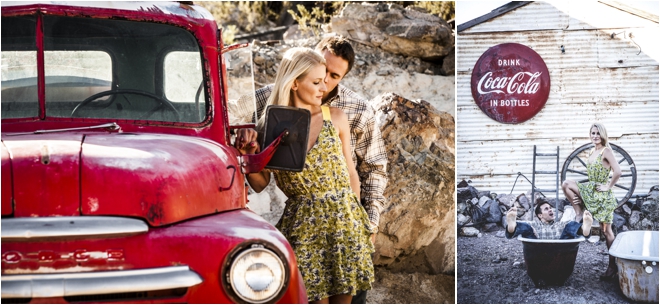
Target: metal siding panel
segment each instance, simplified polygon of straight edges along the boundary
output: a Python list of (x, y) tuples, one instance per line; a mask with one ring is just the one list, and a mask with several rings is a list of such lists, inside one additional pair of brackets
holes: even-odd
[[(598, 40), (598, 66), (602, 68), (613, 68), (658, 65), (660, 45), (656, 42), (660, 33), (657, 23), (655, 26), (643, 28), (628, 28), (598, 31), (599, 35)], [(615, 38), (610, 38), (613, 33)]]
[[(609, 136), (615, 138), (627, 134), (658, 134), (658, 119), (659, 113), (657, 101), (644, 103), (608, 103), (604, 102), (576, 104), (546, 104), (543, 110), (529, 121), (518, 124), (502, 124), (487, 117), (477, 106), (463, 107), (458, 107), (457, 134), (457, 142), (495, 140), (554, 139), (558, 137), (587, 137), (589, 123), (596, 121), (602, 122), (608, 129)], [(635, 122), (644, 122), (644, 124), (632, 124)]]
[[(488, 33), (473, 35), (458, 35), (457, 40), (457, 47), (459, 55), (457, 59), (457, 71), (461, 72), (472, 71), (474, 65), (481, 55), (492, 46), (507, 42), (516, 42), (530, 47), (541, 56), (550, 70), (578, 68), (614, 68), (648, 66), (657, 66), (660, 45), (656, 43), (658, 32), (658, 26), (652, 28), (636, 29), (624, 29), (616, 30), (618, 34), (613, 38), (609, 38), (613, 30), (606, 31), (596, 30), (574, 31), (548, 31), (526, 32)], [(561, 45), (563, 45), (566, 53), (561, 53)], [(629, 36), (630, 33), (634, 34), (632, 40)]]
[[(465, 179), (472, 179), (472, 185), (479, 190), (488, 190), (499, 193), (509, 193), (514, 183), (518, 172), (524, 174), (527, 178), (532, 179), (533, 156), (533, 146), (537, 144), (537, 152), (554, 152), (556, 145), (560, 145), (560, 170), (567, 157), (578, 147), (589, 142), (587, 138), (574, 139), (566, 138), (549, 140), (539, 144), (540, 141), (504, 141), (459, 143), (458, 152), (468, 152), (459, 156), (457, 160), (458, 180)], [(658, 140), (657, 133), (625, 136), (618, 139), (612, 139), (612, 143), (620, 146), (627, 151), (635, 163), (637, 172), (637, 184), (634, 194), (642, 194), (646, 192), (653, 186), (658, 184)], [(537, 158), (537, 170), (554, 170), (556, 160), (551, 157)], [(537, 175), (537, 181), (542, 188), (549, 188), (554, 187), (555, 179), (553, 175)], [(531, 185), (522, 176), (516, 185), (516, 190), (531, 190)], [(621, 197), (623, 192), (617, 189), (614, 193)], [(623, 174), (630, 172), (623, 165), (622, 167)], [(560, 197), (564, 196), (560, 193)]]
[(610, 69), (570, 69), (562, 70), (553, 80), (560, 84), (562, 98), (565, 103), (569, 103), (600, 102), (604, 101), (613, 102), (624, 102), (637, 101), (641, 102), (658, 100), (658, 65), (645, 67)]
[(525, 31), (555, 29), (563, 29), (568, 26), (569, 16), (556, 8), (554, 5), (541, 1), (531, 3), (500, 16), (472, 27), (461, 32), (463, 34), (486, 32)]
[(577, 30), (610, 29), (632, 27), (642, 27), (655, 26), (659, 23), (629, 13), (611, 6), (594, 1), (557, 1), (545, 2), (537, 1), (462, 31), (461, 34), (496, 32), (533, 31), (544, 30), (565, 30), (570, 31)]

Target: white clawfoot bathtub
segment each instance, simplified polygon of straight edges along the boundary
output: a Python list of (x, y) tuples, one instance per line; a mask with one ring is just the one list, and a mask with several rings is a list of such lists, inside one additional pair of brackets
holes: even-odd
[(632, 300), (639, 302), (658, 303), (659, 299), (659, 247), (659, 238), (658, 231), (629, 231), (618, 234), (608, 253), (616, 258), (618, 270), (620, 287), (623, 293)]

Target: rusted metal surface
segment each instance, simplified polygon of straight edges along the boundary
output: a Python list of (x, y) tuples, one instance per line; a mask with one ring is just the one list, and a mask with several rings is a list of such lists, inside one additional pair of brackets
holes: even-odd
[(202, 215), (246, 207), (243, 191), (244, 178), (238, 170), (238, 160), (228, 148), (195, 138), (168, 135), (146, 134), (111, 134), (109, 135), (88, 135), (82, 145), (80, 173), (82, 178), (80, 210), (83, 215), (123, 215), (144, 218), (152, 225), (163, 225), (181, 221), (198, 215)]
[(593, 102), (597, 103), (610, 102), (649, 102), (658, 100), (658, 66), (656, 62), (656, 66), (649, 66), (633, 68), (609, 69), (597, 69), (599, 68), (576, 70), (565, 70), (556, 78), (562, 84), (562, 89), (560, 97), (563, 103), (576, 103)]
[(479, 24), (460, 32), (466, 34), (484, 32), (501, 32), (510, 31), (533, 30), (562, 29), (562, 25), (568, 24), (568, 17), (566, 14), (559, 13), (555, 7), (547, 3), (536, 1)]
[(547, 30), (580, 30), (600, 28), (642, 27), (653, 23), (653, 17), (649, 19), (631, 14), (622, 9), (628, 6), (619, 2), (620, 8), (615, 7), (594, 1), (560, 1), (544, 2), (536, 1), (467, 29), (461, 32), (466, 34), (484, 32), (530, 31)]
[(533, 50), (526, 46), (515, 43), (506, 43), (493, 46), (483, 53), (475, 65), (471, 77), (471, 89), (474, 100), (478, 107), (490, 118), (502, 123), (521, 123), (528, 120), (537, 114), (544, 106), (548, 98), (551, 83), (548, 70), (542, 58)]
[[(504, 32), (482, 33), (471, 35), (458, 35), (457, 40), (457, 51), (462, 55), (457, 58), (457, 71), (461, 72), (470, 71), (479, 57), (490, 47), (503, 42), (512, 41), (526, 45), (535, 50), (544, 60), (549, 70), (589, 67), (596, 68), (615, 68), (657, 65), (659, 46), (652, 43), (658, 29), (656, 25), (643, 28), (627, 28), (614, 30), (610, 29), (575, 31), (554, 30), (527, 32)], [(612, 38), (611, 33), (620, 33)], [(561, 46), (564, 46), (564, 53), (561, 52)], [(634, 38), (629, 38), (631, 33)]]
[(641, 28), (609, 29), (598, 30), (598, 66), (602, 68), (616, 68), (625, 67), (648, 66), (660, 61), (660, 48), (657, 43), (654, 43), (658, 35), (658, 25)]
[(227, 46), (222, 49), (222, 53), (225, 53), (234, 50), (247, 47), (251, 44), (247, 43), (238, 43), (228, 46)]
[(476, 25), (480, 24), (491, 19), (496, 18), (511, 11), (532, 3), (532, 1), (513, 1), (508, 3), (494, 9), (490, 12), (484, 15), (478, 17), (462, 24), (458, 26), (457, 31), (461, 32)]
[[(560, 136), (571, 138), (586, 138), (585, 134), (588, 133), (588, 127), (591, 122), (600, 121), (607, 127), (608, 136), (613, 142), (625, 135), (633, 136), (637, 134), (648, 134), (657, 136), (658, 125), (657, 118), (659, 113), (657, 102), (639, 103), (626, 102), (620, 103), (598, 102), (600, 103), (556, 105), (548, 103), (542, 112), (529, 121), (517, 126), (504, 125), (491, 121), (482, 121), (487, 118), (477, 107), (459, 107), (458, 111), (462, 119), (457, 122), (457, 129), (461, 141), (470, 141), (543, 139), (548, 141), (555, 137)], [(644, 124), (630, 124), (630, 122), (644, 122)], [(644, 141), (647, 137), (640, 137), (639, 141)]]
[(27, 135), (9, 137), (3, 136), (3, 142), (12, 156), (11, 164), (13, 176), (3, 177), (3, 179), (11, 179), (14, 185), (14, 217), (56, 216), (72, 216), (79, 215), (80, 177), (80, 168), (79, 155), (83, 134), (71, 134)]
[(659, 280), (660, 280), (658, 267), (659, 263), (659, 236), (657, 231), (629, 231), (618, 234), (608, 253), (616, 257), (616, 259), (619, 275), (619, 282), (621, 290), (627, 297), (636, 302), (651, 303), (658, 303), (659, 299)]
[(523, 246), (523, 253), (528, 275), (532, 280), (539, 287), (542, 283), (546, 285), (563, 285), (573, 272), (580, 242), (585, 239), (581, 237), (573, 240), (558, 240), (554, 241), (519, 238), (522, 242)]

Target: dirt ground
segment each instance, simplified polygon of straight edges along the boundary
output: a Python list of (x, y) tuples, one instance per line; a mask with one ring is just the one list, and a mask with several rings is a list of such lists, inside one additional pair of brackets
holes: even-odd
[[(608, 258), (605, 244), (602, 240), (593, 244), (587, 241), (580, 243), (573, 273), (563, 286), (549, 286), (537, 288), (527, 274), (525, 267), (521, 240), (498, 237), (499, 232), (485, 233), (480, 237), (467, 237), (459, 236), (457, 240), (457, 303), (490, 303), (523, 304), (553, 303), (576, 304), (596, 303), (609, 304), (631, 303), (620, 290), (618, 282), (612, 282), (600, 281), (599, 276), (607, 268)], [(503, 237), (504, 229), (501, 228), (499, 235)]]
[(374, 304), (453, 304), (455, 301), (455, 276), (441, 274), (437, 275), (431, 275), (423, 273), (394, 273), (383, 267), (376, 267), (376, 282), (373, 283), (373, 289), (367, 293), (367, 304)]

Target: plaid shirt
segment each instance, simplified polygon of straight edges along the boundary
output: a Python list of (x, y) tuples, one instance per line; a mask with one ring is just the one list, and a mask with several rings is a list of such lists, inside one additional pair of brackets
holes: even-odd
[(537, 219), (531, 222), (527, 222), (534, 230), (536, 234), (538, 239), (560, 239), (560, 238), (565, 227), (568, 222), (555, 222), (554, 220), (548, 223), (545, 223)]
[[(351, 132), (352, 158), (359, 176), (361, 184), (361, 202), (364, 207), (373, 226), (378, 226), (381, 212), (385, 201), (383, 193), (388, 180), (386, 174), (387, 158), (382, 137), (375, 123), (375, 111), (367, 102), (358, 95), (340, 84), (330, 93), (331, 97), (324, 104), (339, 108), (347, 114)], [(257, 118), (261, 116), (272, 90), (272, 84), (256, 91)]]

